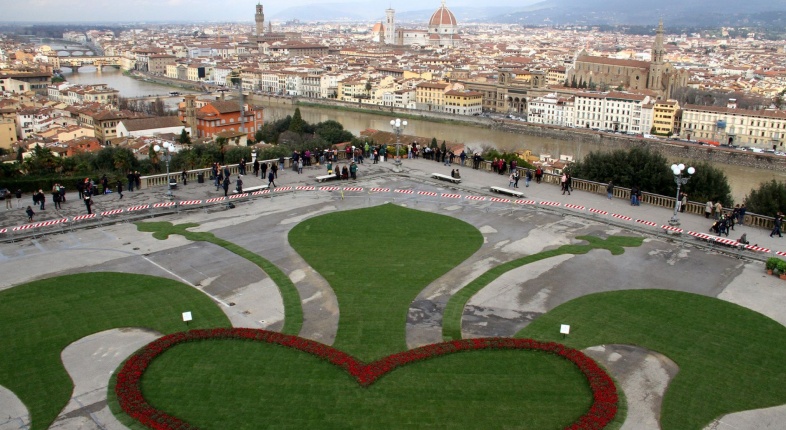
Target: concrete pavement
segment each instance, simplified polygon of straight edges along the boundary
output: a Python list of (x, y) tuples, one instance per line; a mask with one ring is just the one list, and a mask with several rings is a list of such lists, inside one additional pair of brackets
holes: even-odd
[[(521, 178), (517, 191), (523, 192), (528, 200), (556, 202), (562, 205), (555, 210), (587, 217), (647, 233), (663, 233), (662, 225), (667, 224), (673, 213), (673, 209), (645, 205), (631, 206), (627, 200), (617, 199), (608, 200), (605, 195), (575, 190), (570, 194), (563, 195), (557, 186), (545, 183), (538, 184), (533, 181), (529, 187), (525, 187), (525, 180)], [(445, 183), (446, 187), (465, 192), (490, 196), (489, 186), (508, 188), (508, 176), (457, 165), (448, 166), (422, 159), (403, 159), (404, 175), (427, 181), (431, 173), (449, 174), (453, 168), (460, 168), (462, 183), (455, 186)], [(94, 196), (93, 213), (129, 208), (140, 205), (150, 205), (170, 201), (164, 187), (131, 192), (125, 190), (123, 200), (116, 193)], [(786, 251), (786, 242), (779, 237), (770, 238), (767, 230), (737, 225), (727, 238), (736, 240), (745, 232), (750, 243), (772, 250), (774, 254), (747, 252), (742, 254), (748, 257), (762, 259), (775, 255), (773, 251)], [(304, 167), (304, 173), (300, 175), (290, 169), (279, 171), (280, 178), (275, 182), (280, 186), (351, 186), (353, 181), (329, 182), (317, 184), (314, 178), (325, 173), (324, 166)], [(76, 192), (69, 189), (66, 203), (62, 203), (62, 209), (56, 209), (49, 195), (45, 211), (36, 210), (35, 222), (68, 218), (86, 214), (85, 206), (77, 197)], [(22, 197), (21, 208), (12, 210), (0, 209), (0, 227), (8, 230), (0, 239), (28, 237), (34, 232), (25, 231), (13, 232), (13, 228), (27, 223), (24, 207), (33, 203), (30, 194)], [(192, 182), (185, 186), (181, 184), (173, 191), (174, 201), (203, 200), (223, 196), (223, 189), (217, 190), (206, 177), (206, 183), (200, 184)], [(103, 220), (82, 221), (74, 226), (93, 226), (131, 218), (170, 213), (175, 211), (171, 208), (152, 209), (108, 217)], [(687, 231), (710, 234), (709, 229), (714, 221), (692, 214), (680, 213), (680, 227)], [(392, 174), (393, 162), (374, 164), (367, 160), (359, 166), (359, 179), (362, 183), (364, 177)], [(266, 180), (246, 174), (243, 178), (245, 188), (268, 184)], [(38, 229), (35, 233), (59, 232), (63, 225)], [(606, 211), (610, 215), (601, 215), (590, 212), (591, 208)], [(566, 204), (585, 206), (584, 210), (565, 208)], [(611, 213), (631, 218), (631, 221), (612, 217)], [(635, 222), (639, 220), (655, 223), (655, 227)], [(683, 240), (693, 242), (698, 240), (683, 234)], [(726, 246), (714, 245), (721, 250), (732, 250)], [(346, 160), (341, 160), (340, 164), (346, 164)], [(13, 199), (14, 208), (18, 203)]]

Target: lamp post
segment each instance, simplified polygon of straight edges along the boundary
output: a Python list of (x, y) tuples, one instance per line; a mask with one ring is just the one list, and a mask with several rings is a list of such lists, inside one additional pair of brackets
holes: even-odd
[(396, 155), (394, 163), (394, 172), (401, 172), (401, 166), (402, 164), (399, 153), (400, 141), (400, 136), (402, 132), (408, 124), (406, 120), (402, 120), (398, 118), (389, 122), (396, 136)]
[(170, 199), (173, 197), (171, 183), (169, 167), (170, 162), (171, 158), (171, 152), (173, 148), (172, 144), (168, 142), (164, 142), (163, 146), (155, 145), (153, 149), (157, 153), (161, 153), (164, 160), (166, 164), (167, 178), (167, 195)]
[[(680, 187), (688, 182), (690, 178), (690, 176), (683, 177), (683, 171), (685, 171), (685, 165), (681, 163), (680, 165), (675, 164), (671, 165), (671, 169), (673, 173), (675, 182), (677, 186), (677, 191), (673, 215), (669, 221), (669, 224), (673, 226), (679, 225), (679, 221), (677, 216), (680, 199)], [(687, 175), (693, 175), (695, 172), (695, 168), (691, 167), (687, 167)]]

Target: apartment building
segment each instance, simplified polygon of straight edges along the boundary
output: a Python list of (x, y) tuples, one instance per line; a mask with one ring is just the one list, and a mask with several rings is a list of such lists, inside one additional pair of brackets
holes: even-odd
[(555, 93), (551, 93), (544, 96), (535, 98), (530, 101), (527, 116), (527, 121), (536, 124), (545, 124), (561, 126), (573, 126), (575, 121), (574, 116), (575, 111), (574, 106), (575, 101), (574, 97), (562, 97)]
[(17, 142), (16, 124), (14, 118), (0, 118), (0, 148), (9, 149)]
[(653, 106), (653, 122), (650, 130), (656, 134), (664, 136), (670, 136), (678, 131), (677, 128), (677, 120), (680, 107), (676, 100), (666, 100), (664, 101), (657, 101)]
[(450, 90), (450, 84), (442, 82), (424, 82), (416, 85), (416, 108), (420, 110), (443, 112), (445, 104), (445, 93)]
[(443, 112), (459, 115), (479, 115), (482, 111), (482, 99), (483, 93), (475, 91), (463, 90), (451, 90), (444, 93), (444, 101)]
[(707, 140), (725, 144), (749, 146), (764, 149), (770, 149), (780, 151), (784, 150), (783, 142), (786, 137), (786, 112), (778, 110), (767, 110), (755, 111), (736, 108), (736, 104), (732, 101), (726, 107), (693, 105), (688, 104), (683, 107), (682, 114), (680, 135), (686, 139), (695, 140)]
[(198, 137), (213, 137), (222, 132), (232, 132), (245, 131), (249, 136), (253, 136), (254, 132), (263, 125), (263, 110), (256, 110), (251, 106), (245, 105), (243, 111), (243, 115), (244, 121), (241, 121), (241, 111), (239, 103), (232, 101), (215, 101), (198, 109), (196, 113), (197, 119), (197, 133)]
[(579, 127), (635, 133), (643, 133), (641, 117), (642, 113), (642, 106), (650, 100), (649, 96), (645, 95), (612, 91), (604, 93), (595, 93), (585, 92), (576, 94), (574, 106), (575, 110), (575, 126)]

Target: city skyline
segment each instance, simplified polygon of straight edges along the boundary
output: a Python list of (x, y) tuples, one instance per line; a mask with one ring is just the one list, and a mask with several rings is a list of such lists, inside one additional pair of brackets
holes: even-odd
[[(3, 7), (3, 15), (0, 22), (158, 22), (166, 21), (173, 22), (252, 22), (256, 0), (226, 0), (217, 8), (215, 2), (204, 0), (129, 0), (122, 2), (106, 0), (75, 0), (68, 2), (49, 0), (34, 0), (30, 2), (11, 2), (7, 0)], [(426, 3), (415, 0), (392, 1), (376, 0), (369, 2), (359, 2), (355, 0), (291, 0), (285, 3), (262, 1), (266, 16), (276, 20), (276, 15), (290, 8), (308, 6), (332, 7), (339, 6), (344, 8), (356, 5), (365, 9), (379, 9), (379, 18), (384, 17), (384, 10), (391, 7), (400, 12), (423, 10), (433, 10), (441, 6), (441, 0), (432, 0)], [(529, 4), (536, 1), (516, 2), (512, 0), (492, 0), (483, 4), (484, 7), (514, 7)], [(445, 2), (448, 8), (477, 6), (477, 2), (470, 0), (449, 0)]]

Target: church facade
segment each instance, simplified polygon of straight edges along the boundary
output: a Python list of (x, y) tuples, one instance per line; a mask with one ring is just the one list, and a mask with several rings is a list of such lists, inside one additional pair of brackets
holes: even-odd
[(632, 92), (647, 90), (654, 91), (659, 99), (665, 99), (670, 97), (676, 88), (687, 86), (689, 75), (687, 71), (674, 68), (665, 58), (665, 49), (663, 45), (663, 24), (661, 20), (658, 27), (652, 49), (650, 62), (590, 56), (583, 50), (575, 60), (573, 69), (569, 72), (567, 78), (569, 85), (587, 86), (606, 87), (610, 89), (620, 88)]
[(387, 8), (385, 22), (376, 24), (373, 31), (377, 36), (380, 42), (386, 45), (426, 47), (446, 47), (450, 48), (459, 46), (461, 41), (455, 16), (446, 6), (443, 0), (441, 6), (432, 15), (426, 29), (411, 29), (397, 28), (395, 22), (395, 10)]

